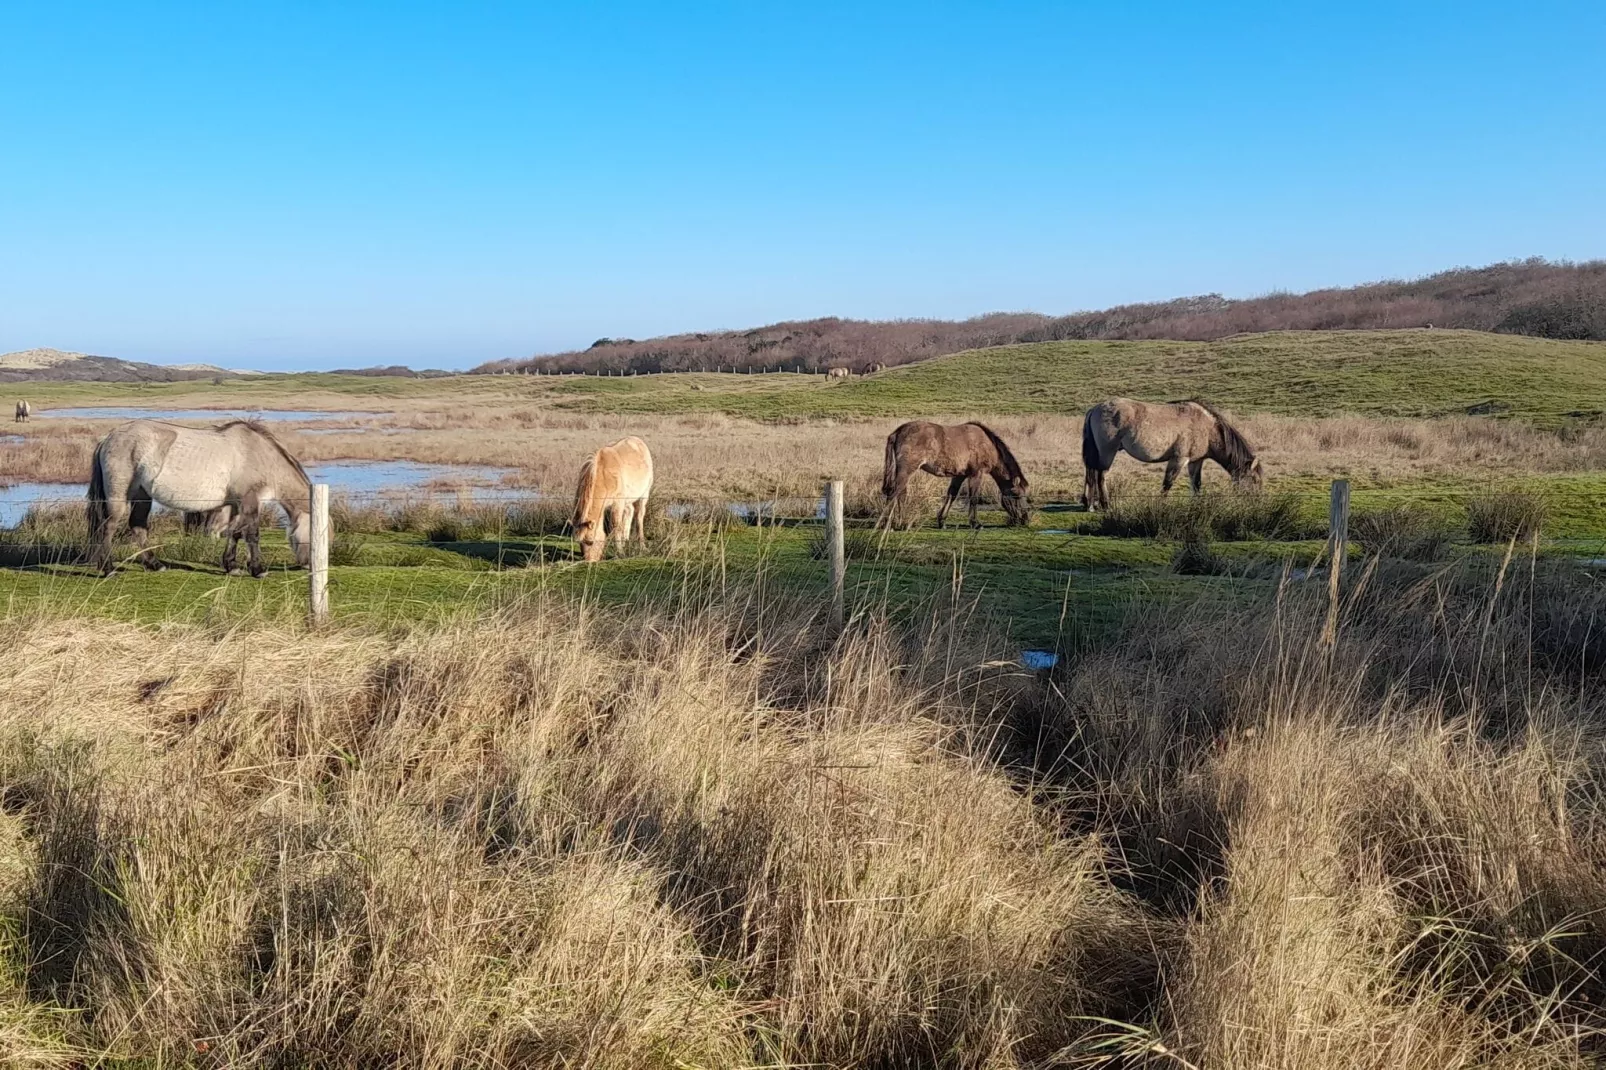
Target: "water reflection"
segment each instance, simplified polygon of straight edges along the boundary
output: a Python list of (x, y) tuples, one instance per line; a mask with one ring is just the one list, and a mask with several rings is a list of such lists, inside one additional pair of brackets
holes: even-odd
[(180, 408), (115, 407), (70, 407), (35, 411), (33, 416), (44, 418), (68, 418), (97, 420), (156, 419), (175, 421), (222, 421), (236, 419), (252, 419), (268, 422), (299, 422), (367, 419), (392, 415), (386, 412), (253, 409), (181, 409)]

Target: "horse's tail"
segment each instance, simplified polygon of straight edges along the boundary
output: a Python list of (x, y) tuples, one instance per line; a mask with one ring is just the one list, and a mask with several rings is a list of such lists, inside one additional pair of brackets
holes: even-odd
[(898, 431), (896, 430), (888, 436), (886, 441), (882, 489), (883, 497), (889, 499), (895, 495), (898, 469), (898, 451), (897, 447)]
[(92, 547), (98, 544), (104, 536), (109, 519), (104, 468), (104, 456), (105, 444), (104, 440), (96, 446), (92, 459), (90, 478), (87, 492), (86, 515), (89, 538)]
[(1096, 408), (1089, 410), (1084, 420), (1084, 429), (1082, 441), (1082, 457), (1086, 468), (1090, 471), (1101, 471), (1105, 468), (1093, 426), (1093, 419)]

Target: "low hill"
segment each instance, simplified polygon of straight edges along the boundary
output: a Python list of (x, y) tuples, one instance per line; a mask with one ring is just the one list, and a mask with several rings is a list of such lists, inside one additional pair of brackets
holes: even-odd
[(820, 375), (670, 375), (627, 377), (579, 377), (558, 381), (553, 392), (565, 406), (597, 411), (644, 412), (718, 411), (765, 420), (797, 416), (894, 417), (972, 413), (1077, 413), (1101, 398), (1123, 395), (1152, 400), (1202, 397), (1233, 409), (1301, 415), (1324, 415), (1346, 412), (1390, 416), (1507, 415), (1549, 425), (1600, 418), (1606, 411), (1606, 345), (1476, 332), (1435, 330), (1272, 332), (1201, 342), (1157, 341), (1056, 341), (987, 348), (946, 356), (844, 382), (830, 382)]
[(158, 365), (46, 348), (37, 348), (0, 355), (0, 382), (39, 381), (128, 382), (169, 382), (246, 375), (255, 373), (232, 371), (206, 364)]
[(1535, 259), (1447, 271), (1417, 279), (1234, 300), (1215, 294), (1053, 317), (1032, 313), (999, 313), (959, 322), (928, 320), (869, 322), (833, 318), (781, 323), (749, 330), (677, 335), (643, 341), (603, 338), (584, 351), (489, 363), (475, 370), (483, 372), (539, 368), (549, 371), (713, 371), (717, 369), (778, 368), (797, 371), (845, 366), (859, 372), (876, 363), (897, 365), (987, 346), (1045, 341), (1139, 339), (1212, 340), (1245, 333), (1284, 330), (1350, 330), (1425, 327), (1478, 330), (1568, 340), (1606, 340), (1606, 260), (1576, 264)]

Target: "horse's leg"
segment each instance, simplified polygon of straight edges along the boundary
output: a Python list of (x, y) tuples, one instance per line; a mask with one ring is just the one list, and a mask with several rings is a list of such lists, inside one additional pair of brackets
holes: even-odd
[(645, 523), (648, 499), (642, 498), (635, 501), (633, 508), (636, 539), (643, 548), (646, 544)]
[(619, 501), (612, 506), (613, 513), (614, 539), (621, 552), (627, 548), (631, 535), (633, 515), (633, 503), (626, 501)]
[(153, 503), (151, 498), (147, 495), (134, 498), (131, 502), (128, 523), (129, 530), (133, 534), (140, 549), (138, 556), (141, 564), (149, 571), (160, 571), (165, 568), (149, 544), (149, 518)]
[(1173, 455), (1167, 462), (1162, 484), (1162, 496), (1169, 493), (1181, 470), (1183, 462), (1180, 456)]
[(248, 563), (260, 564), (259, 552), (252, 543), (253, 530), (258, 522), (259, 504), (254, 493), (242, 496), (238, 508), (223, 533), (225, 547), (222, 557), (222, 569), (227, 574), (235, 574), (237, 570), (237, 553), (239, 541), (245, 539), (248, 550)]
[(127, 521), (130, 507), (125, 496), (108, 494), (105, 503), (105, 519), (97, 544), (93, 548), (94, 560), (105, 576), (110, 576), (115, 570), (115, 562), (113, 552), (114, 534), (122, 530)]
[(237, 570), (237, 553), (238, 543), (241, 537), (241, 529), (242, 515), (237, 513), (225, 527), (222, 536), (224, 543), (224, 549), (221, 561), (221, 566), (225, 574), (230, 575), (235, 574)]
[(951, 506), (960, 493), (966, 481), (966, 476), (957, 476), (952, 478), (944, 500), (939, 509), (936, 520), (936, 526), (940, 529), (944, 527), (946, 516)]
[(880, 523), (884, 523), (889, 530), (893, 527), (897, 513), (903, 499), (911, 473), (900, 457), (897, 462), (890, 493), (886, 493), (887, 489), (884, 484), (885, 505)]
[(978, 508), (978, 500), (981, 488), (981, 475), (970, 476), (966, 481), (966, 490), (969, 508), (968, 510), (971, 529), (979, 529)]
[(1188, 476), (1192, 492), (1195, 496), (1202, 491), (1202, 471), (1205, 458), (1198, 458), (1188, 463)]
[(260, 548), (260, 525), (261, 503), (254, 492), (243, 496), (241, 506), (242, 518), (244, 522), (243, 531), (248, 550), (248, 569), (252, 578), (261, 578), (267, 570), (261, 559)]

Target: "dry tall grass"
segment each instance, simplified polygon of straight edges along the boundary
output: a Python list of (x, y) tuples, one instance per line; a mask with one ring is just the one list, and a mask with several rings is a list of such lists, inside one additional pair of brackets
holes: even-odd
[[(407, 459), (431, 463), (506, 466), (508, 486), (571, 495), (581, 460), (600, 446), (631, 433), (648, 439), (658, 465), (659, 494), (687, 499), (715, 495), (731, 497), (817, 496), (822, 480), (840, 478), (870, 484), (880, 480), (885, 437), (897, 421), (811, 421), (776, 425), (714, 414), (671, 416), (579, 414), (514, 403), (423, 403), (414, 399), (389, 416), (364, 419), (349, 427), (274, 425), (303, 461)], [(1240, 422), (1264, 458), (1273, 487), (1280, 478), (1352, 476), (1388, 480), (1593, 470), (1606, 466), (1606, 427), (1547, 431), (1516, 421), (1477, 417), (1424, 420), (1342, 417), (1315, 419), (1247, 415)], [(1030, 476), (1034, 497), (1057, 500), (1079, 498), (1083, 476), (1081, 457), (1082, 415), (984, 417), (1009, 443)], [(0, 446), (0, 481), (84, 481), (94, 442), (108, 425), (63, 421), (28, 425), (24, 443)], [(1146, 489), (1158, 490), (1160, 470), (1121, 458), (1116, 467)], [(1206, 481), (1225, 486), (1226, 474), (1209, 464)]]
[(33, 616), (0, 623), (1, 948), (0, 1043), (13, 1065), (61, 1065), (98, 1054), (168, 1065), (1039, 1067), (1100, 1064), (1231, 1067), (1582, 1066), (1605, 1051), (1606, 765), (1600, 729), (1606, 656), (1599, 588), (1516, 557), (1497, 574), (1374, 571), (1351, 585), (1336, 650), (1321, 645), (1322, 598), (1292, 585), (1264, 604), (1135, 617), (1120, 640), (1083, 653), (1050, 680), (1022, 676), (1003, 652), (949, 624), (906, 633), (869, 621), (832, 641), (800, 605), (732, 601), (648, 614), (544, 600), (514, 614), (389, 634), (175, 626), (145, 629)]

